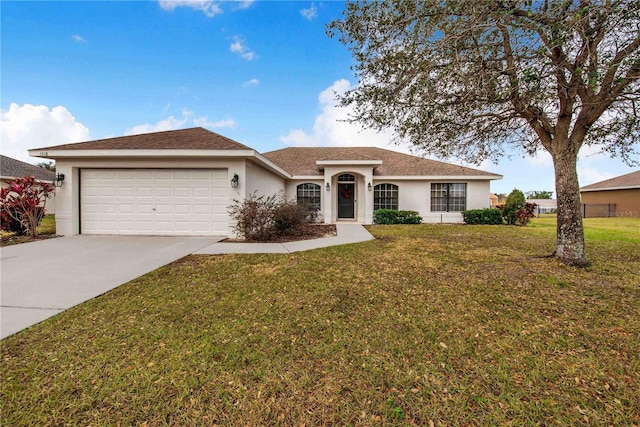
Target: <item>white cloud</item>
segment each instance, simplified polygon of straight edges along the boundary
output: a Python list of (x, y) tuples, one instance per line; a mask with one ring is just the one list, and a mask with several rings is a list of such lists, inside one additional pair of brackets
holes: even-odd
[(193, 119), (193, 124), (196, 126), (208, 128), (232, 128), (236, 126), (235, 120), (231, 119), (224, 119), (215, 121), (211, 121), (206, 117), (201, 117)]
[(243, 83), (243, 86), (248, 88), (249, 87), (254, 87), (259, 85), (260, 84), (260, 80), (253, 78)]
[(238, 10), (239, 9), (246, 9), (250, 7), (254, 2), (254, 0), (237, 0), (236, 2)]
[(240, 54), (243, 58), (249, 61), (258, 58), (254, 51), (251, 51), (246, 43), (243, 39), (238, 36), (234, 36), (232, 44), (230, 46), (230, 51), (236, 53)]
[(41, 159), (29, 157), (27, 150), (31, 149), (89, 140), (89, 130), (81, 123), (76, 121), (75, 117), (63, 106), (57, 106), (50, 109), (44, 105), (37, 105), (25, 104), (21, 106), (15, 103), (11, 103), (8, 110), (2, 110), (0, 124), (1, 130), (2, 154), (25, 162), (36, 163)]
[(316, 6), (312, 3), (311, 8), (301, 9), (300, 12), (303, 17), (308, 20), (313, 20), (317, 15), (317, 10)]
[(205, 116), (195, 117), (193, 112), (186, 109), (182, 109), (182, 117), (177, 118), (172, 115), (153, 124), (148, 123), (137, 125), (127, 129), (124, 134), (129, 135), (175, 130), (193, 126), (211, 128), (232, 128), (236, 126), (236, 121), (230, 118), (212, 121)]
[(72, 39), (77, 42), (81, 43), (85, 43), (86, 41), (82, 36), (75, 34), (73, 36), (72, 34)]
[(308, 132), (301, 129), (291, 129), (287, 134), (280, 137), (282, 142), (290, 146), (374, 146), (406, 152), (411, 152), (410, 147), (404, 146), (390, 145), (394, 135), (391, 131), (379, 132), (368, 129), (363, 130), (360, 125), (346, 122), (352, 109), (337, 106), (336, 94), (342, 94), (353, 87), (348, 80), (342, 79), (336, 81), (329, 87), (319, 94), (320, 113), (315, 119), (312, 130)]
[(198, 11), (202, 11), (206, 16), (211, 17), (223, 13), (223, 12), (218, 2), (206, 0), (157, 0), (161, 8), (167, 11), (174, 11), (178, 7), (188, 7)]
[(529, 163), (534, 166), (553, 166), (553, 160), (550, 154), (544, 149), (540, 149), (540, 151), (538, 151), (532, 156), (527, 156), (526, 158)]

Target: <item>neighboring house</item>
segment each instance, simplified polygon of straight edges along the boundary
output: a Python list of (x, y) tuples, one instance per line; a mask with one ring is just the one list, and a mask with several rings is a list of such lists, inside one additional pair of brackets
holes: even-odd
[[(55, 179), (55, 172), (50, 171), (38, 166), (33, 165), (13, 158), (2, 155), (0, 155), (0, 179), (3, 188), (7, 187), (7, 181), (28, 176), (34, 176), (37, 181), (52, 184)], [(55, 213), (55, 194), (53, 194), (46, 202), (46, 213)]]
[(496, 208), (499, 204), (499, 198), (496, 194), (492, 193), (491, 192), (489, 196), (490, 200), (490, 207), (492, 208)]
[(640, 217), (640, 170), (634, 172), (585, 186), (580, 188), (581, 200), (583, 204), (583, 216), (587, 217), (594, 216), (613, 216)]
[(233, 223), (227, 208), (236, 200), (240, 201), (254, 194), (267, 195), (281, 194), (317, 206), (324, 222), (352, 221), (371, 225), (375, 208), (388, 208), (419, 211), (425, 222), (462, 222), (461, 210), (489, 207), (490, 180), (502, 179), (501, 175), (376, 148), (287, 148), (262, 154), (240, 143), (202, 128), (161, 132), (84, 142), (30, 150), (30, 155), (56, 160), (57, 171), (66, 175), (63, 186), (58, 189), (57, 233), (63, 235), (84, 234), (201, 235), (231, 235)]
[(527, 199), (526, 202), (529, 203), (534, 203), (537, 205), (535, 209), (535, 213), (539, 215), (540, 214), (555, 213), (557, 210), (557, 199)]

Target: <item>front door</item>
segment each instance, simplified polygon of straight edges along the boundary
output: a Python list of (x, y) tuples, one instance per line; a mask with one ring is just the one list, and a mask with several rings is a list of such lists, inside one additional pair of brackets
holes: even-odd
[(355, 219), (355, 206), (354, 202), (355, 192), (355, 183), (338, 183), (338, 219)]

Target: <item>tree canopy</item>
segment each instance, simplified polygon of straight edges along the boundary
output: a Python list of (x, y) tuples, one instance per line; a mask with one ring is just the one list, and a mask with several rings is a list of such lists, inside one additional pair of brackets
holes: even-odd
[(360, 81), (358, 86), (344, 95), (342, 104), (356, 107), (353, 119), (380, 130), (393, 127), (401, 140), (407, 140), (443, 157), (455, 155), (475, 163), (504, 155), (504, 142), (534, 153), (543, 147), (550, 152), (565, 148), (564, 139), (569, 137), (575, 152), (583, 145), (600, 145), (603, 150), (633, 163), (634, 146), (639, 140), (640, 60), (639, 49), (640, 2), (634, 1), (424, 1), (391, 0), (382, 2), (349, 2), (343, 18), (328, 25), (329, 35), (340, 33), (340, 40), (350, 47), (356, 62), (355, 71)]
[(534, 191), (529, 191), (525, 193), (527, 199), (552, 199), (553, 193), (552, 191), (540, 190), (532, 190)]

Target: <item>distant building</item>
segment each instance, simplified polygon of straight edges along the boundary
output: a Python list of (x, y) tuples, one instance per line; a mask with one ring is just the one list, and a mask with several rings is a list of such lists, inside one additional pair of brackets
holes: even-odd
[(529, 203), (534, 203), (537, 205), (535, 211), (537, 215), (541, 214), (554, 213), (557, 211), (557, 199), (527, 199), (526, 202)]
[(490, 193), (490, 205), (493, 209), (494, 208), (499, 204), (499, 198), (496, 194), (492, 193)]
[(583, 217), (605, 216), (640, 217), (640, 170), (634, 172), (585, 186), (580, 189), (581, 197), (583, 205)]

